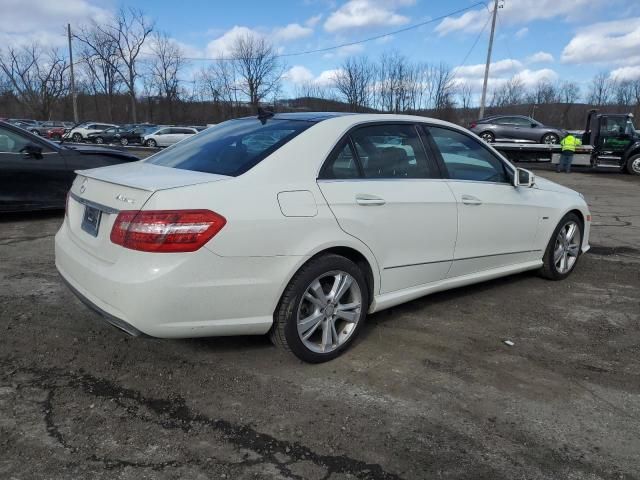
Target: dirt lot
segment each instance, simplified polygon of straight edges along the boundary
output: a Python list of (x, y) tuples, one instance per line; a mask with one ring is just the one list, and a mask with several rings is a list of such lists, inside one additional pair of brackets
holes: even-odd
[[(173, 341), (129, 338), (101, 322), (67, 291), (56, 274), (53, 261), (53, 237), (63, 214), (11, 216), (0, 221), (0, 479), (286, 478), (323, 479), (364, 478), (389, 479), (640, 479), (640, 179), (616, 174), (559, 174), (538, 170), (539, 174), (581, 190), (594, 211), (593, 252), (583, 257), (572, 277), (557, 284), (526, 274), (428, 297), (372, 316), (355, 347), (343, 357), (328, 364), (309, 366), (272, 347), (266, 338), (252, 337)], [(516, 343), (511, 348), (502, 342), (507, 338)]]

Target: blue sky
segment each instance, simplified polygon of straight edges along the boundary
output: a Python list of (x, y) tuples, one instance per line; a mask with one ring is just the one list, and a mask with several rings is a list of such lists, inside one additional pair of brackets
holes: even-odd
[[(64, 46), (64, 37), (60, 34), (64, 23), (80, 24), (90, 18), (105, 18), (121, 5), (141, 8), (156, 20), (158, 29), (165, 31), (182, 45), (186, 54), (194, 59), (190, 67), (193, 72), (207, 62), (202, 59), (222, 55), (236, 34), (250, 32), (270, 38), (282, 54), (327, 47), (389, 32), (472, 6), (474, 0), (237, 0), (233, 1), (175, 0), (100, 1), (86, 0), (0, 0), (2, 11), (11, 13), (0, 18), (0, 42), (19, 43), (33, 37), (49, 44)], [(640, 0), (501, 0), (490, 87), (495, 86), (517, 74), (527, 86), (543, 79), (552, 81), (573, 80), (585, 86), (595, 73), (605, 70), (617, 78), (640, 78)], [(481, 5), (467, 11), (413, 30), (363, 44), (330, 52), (284, 58), (288, 68), (286, 91), (293, 92), (296, 83), (305, 82), (325, 83), (348, 55), (364, 55), (375, 58), (385, 51), (397, 51), (413, 61), (444, 62), (456, 70), (458, 78), (478, 89), (481, 83), (489, 32), (488, 9)]]

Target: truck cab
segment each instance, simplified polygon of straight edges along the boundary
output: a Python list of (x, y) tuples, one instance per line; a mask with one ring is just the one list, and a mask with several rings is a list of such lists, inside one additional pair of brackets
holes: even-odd
[(591, 165), (595, 167), (609, 167), (625, 169), (632, 174), (640, 175), (640, 135), (636, 132), (632, 114), (598, 114), (596, 110), (591, 110), (588, 115), (586, 128), (582, 140), (582, 144), (593, 146), (591, 157)]

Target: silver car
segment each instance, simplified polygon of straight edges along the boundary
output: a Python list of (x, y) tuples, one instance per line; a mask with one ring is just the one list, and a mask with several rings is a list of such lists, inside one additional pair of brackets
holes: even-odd
[(166, 147), (174, 144), (182, 140), (198, 133), (197, 129), (189, 127), (161, 127), (143, 137), (143, 142), (145, 146), (154, 147)]
[(502, 140), (507, 141), (519, 140), (545, 144), (556, 144), (567, 134), (564, 130), (544, 125), (536, 120), (526, 116), (511, 115), (511, 116), (502, 115), (500, 116), (490, 116), (471, 123), (469, 129), (484, 140), (489, 143)]

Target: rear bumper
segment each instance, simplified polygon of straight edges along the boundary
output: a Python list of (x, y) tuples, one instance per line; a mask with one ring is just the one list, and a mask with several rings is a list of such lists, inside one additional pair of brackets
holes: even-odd
[(56, 267), (68, 286), (85, 304), (105, 318), (111, 324), (132, 335), (145, 335), (163, 338), (180, 338), (231, 335), (265, 334), (272, 327), (274, 309), (284, 286), (301, 261), (301, 257), (221, 257), (204, 248), (190, 254), (154, 254), (123, 249), (119, 259), (112, 263), (98, 259), (76, 242), (65, 221), (55, 239)]
[(131, 336), (137, 337), (138, 336), (144, 336), (146, 335), (135, 328), (135, 327), (121, 319), (110, 314), (97, 305), (93, 303), (76, 288), (61, 274), (61, 277), (66, 286), (74, 293), (79, 300), (105, 320), (106, 322)]

